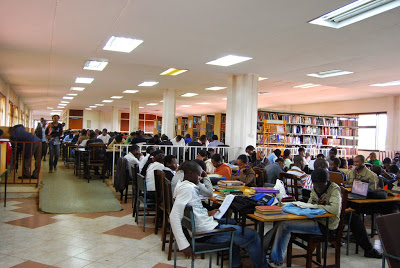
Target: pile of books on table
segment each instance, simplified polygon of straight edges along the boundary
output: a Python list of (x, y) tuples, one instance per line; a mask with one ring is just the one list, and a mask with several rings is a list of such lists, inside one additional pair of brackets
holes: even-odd
[(218, 190), (218, 194), (216, 197), (217, 200), (223, 201), (227, 195), (231, 194), (236, 195), (243, 195), (243, 193), (241, 190), (245, 185), (243, 182), (239, 181), (224, 181), (220, 180), (222, 181), (218, 181), (218, 186), (216, 189)]
[(282, 209), (282, 207), (276, 206), (256, 206), (256, 208), (254, 214), (256, 216), (261, 218), (270, 220), (287, 218), (288, 216), (288, 214), (283, 212)]

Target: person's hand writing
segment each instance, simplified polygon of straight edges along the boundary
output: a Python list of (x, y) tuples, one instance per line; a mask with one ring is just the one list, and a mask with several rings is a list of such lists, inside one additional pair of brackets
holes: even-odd
[(183, 254), (184, 252), (185, 258), (189, 258), (194, 259), (195, 257), (195, 255), (191, 247), (190, 246), (182, 250)]
[(218, 213), (219, 209), (215, 209), (208, 212), (209, 217), (210, 216), (214, 216), (217, 211)]

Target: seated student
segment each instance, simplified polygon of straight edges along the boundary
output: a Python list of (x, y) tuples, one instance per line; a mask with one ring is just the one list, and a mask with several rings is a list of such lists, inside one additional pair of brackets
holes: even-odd
[(338, 154), (337, 148), (331, 148), (329, 152), (329, 160), (331, 160), (331, 161), (335, 158), (337, 158), (337, 152)]
[(202, 145), (203, 146), (207, 147), (209, 144), (210, 143), (207, 138), (206, 135), (201, 135), (199, 139), (199, 141)]
[(142, 160), (144, 158), (140, 151), (140, 147), (138, 145), (134, 144), (129, 147), (129, 153), (124, 156), (124, 159), (128, 160), (128, 168), (131, 175), (131, 167), (132, 167), (136, 164), (138, 167), (140, 173), (140, 160)]
[(389, 185), (389, 189), (391, 189), (391, 191), (395, 194), (400, 194), (400, 170), (397, 174), (397, 176), (396, 180), (392, 181)]
[(113, 145), (116, 144), (126, 144), (125, 138), (124, 140), (122, 134), (119, 134), (115, 136), (115, 140), (114, 138), (113, 141), (109, 144), (107, 148), (113, 148)]
[[(325, 155), (323, 154), (318, 154), (316, 159), (314, 160), (309, 161), (308, 166), (308, 167), (310, 170), (314, 170), (315, 169), (314, 164), (317, 158), (318, 159), (325, 159)], [(329, 162), (327, 161), (326, 160), (327, 166), (329, 166)]]
[[(299, 155), (295, 155), (293, 159), (295, 161), (294, 162), (290, 170), (287, 171), (288, 174), (292, 174), (297, 176), (301, 181), (301, 186), (306, 189), (312, 189), (312, 184), (310, 176), (303, 171), (303, 170), (305, 166), (304, 158)], [(326, 167), (327, 168), (328, 168), (327, 164)]]
[(147, 191), (155, 191), (155, 182), (154, 171), (156, 170), (163, 171), (165, 167), (164, 166), (164, 159), (165, 157), (163, 153), (158, 153), (154, 158), (154, 162), (149, 165), (146, 174), (146, 181)]
[(369, 187), (372, 191), (373, 190), (377, 189), (377, 175), (366, 167), (365, 166), (365, 159), (363, 155), (357, 155), (354, 159), (354, 163), (355, 169), (351, 170), (347, 178), (347, 183), (348, 185), (352, 185), (354, 179), (361, 180), (367, 182), (369, 182)]
[(208, 148), (207, 152), (207, 156), (208, 158), (206, 161), (205, 159), (206, 169), (207, 174), (214, 174), (215, 170), (215, 169), (212, 163), (211, 159), (214, 154), (215, 154), (215, 150), (212, 148)]
[(268, 159), (264, 154), (262, 151), (257, 151), (257, 153), (253, 153), (256, 155), (256, 160), (250, 164), (253, 168), (255, 167), (260, 168), (264, 168), (269, 165), (270, 165), (270, 163)]
[(72, 132), (68, 133), (68, 135), (67, 136), (66, 134), (63, 140), (63, 142), (72, 142), (72, 141), (74, 137), (73, 133)]
[(289, 170), (291, 166), (292, 163), (291, 158), (291, 151), (289, 149), (285, 149), (284, 151), (284, 155), (283, 157), (286, 170)]
[(232, 171), (230, 167), (224, 163), (223, 164), (223, 160), (220, 154), (214, 154), (211, 158), (212, 163), (214, 167), (215, 168), (214, 173), (220, 175), (228, 180), (230, 179), (232, 175)]
[[(187, 258), (193, 258), (195, 257), (191, 247), (184, 234), (181, 223), (186, 205), (192, 206), (195, 217), (196, 231), (201, 232), (211, 231), (215, 229), (222, 228), (232, 227), (236, 229), (234, 233), (233, 240), (234, 247), (232, 257), (232, 267), (241, 267), (240, 248), (245, 248), (255, 267), (260, 267), (260, 251), (261, 247), (260, 238), (255, 230), (246, 228), (243, 232), (241, 227), (234, 225), (227, 225), (223, 224), (224, 220), (220, 223), (212, 218), (217, 210), (209, 211), (203, 207), (198, 189), (199, 177), (203, 171), (199, 165), (194, 161), (190, 161), (184, 165), (184, 178), (183, 182), (178, 182), (173, 197), (174, 195), (175, 201), (170, 216), (171, 227), (175, 237), (179, 250), (183, 252)], [(205, 237), (202, 242), (213, 244), (216, 243), (223, 243), (229, 241), (232, 234), (228, 233), (214, 235), (210, 237)], [(268, 267), (265, 260), (263, 267)]]
[(298, 156), (299, 154), (302, 158), (303, 157), (305, 165), (306, 165), (308, 164), (310, 160), (307, 160), (306, 157), (305, 149), (302, 147), (301, 146), (298, 150)]
[(185, 145), (190, 146), (202, 146), (202, 143), (196, 140), (193, 140), (189, 142)]
[(382, 166), (382, 162), (378, 159), (377, 160), (377, 156), (375, 152), (371, 152), (373, 153), (370, 153), (366, 160), (370, 159), (371, 160), (365, 162), (368, 163), (372, 165), (375, 165)]
[(141, 172), (144, 166), (147, 162), (149, 158), (150, 158), (152, 153), (156, 151), (155, 147), (153, 146), (148, 146), (146, 149), (146, 154), (143, 158), (139, 159), (140, 163), (139, 165), (139, 169)]
[(292, 233), (298, 233), (314, 235), (321, 235), (329, 230), (331, 232), (335, 231), (338, 227), (340, 219), (341, 205), (341, 192), (339, 186), (329, 181), (329, 172), (325, 169), (317, 169), (312, 172), (311, 178), (314, 185), (308, 202), (317, 206), (317, 207), (335, 215), (335, 217), (329, 217), (328, 230), (325, 225), (327, 220), (323, 219), (317, 219), (285, 221), (279, 222), (277, 229), (276, 234), (271, 253), (268, 262), (271, 267), (282, 267), (285, 257), (288, 244)]
[(255, 187), (256, 185), (256, 175), (254, 171), (250, 166), (248, 162), (248, 157), (243, 154), (238, 156), (237, 160), (237, 164), (239, 168), (236, 174), (231, 176), (231, 180), (238, 180), (246, 184), (244, 185), (250, 187)]
[(202, 150), (198, 151), (198, 153), (196, 159), (203, 161), (207, 160), (207, 151), (205, 150)]
[(131, 144), (132, 139), (135, 137), (135, 132), (131, 132), (130, 134), (126, 139), (126, 144)]
[(184, 142), (185, 140), (185, 144), (187, 144), (191, 142), (192, 140), (190, 134), (186, 134), (185, 137)]
[(339, 167), (341, 163), (342, 162), (338, 159), (340, 158), (332, 158), (334, 159), (330, 159), (329, 164), (329, 171), (340, 173), (343, 179), (343, 181), (346, 181), (346, 176), (343, 172), (339, 170)]
[(275, 184), (277, 179), (279, 179), (281, 173), (284, 172), (284, 160), (281, 158), (277, 158), (275, 162), (272, 164), (265, 167), (265, 169), (267, 173), (267, 183), (270, 184)]
[[(90, 139), (84, 140), (82, 142), (80, 147), (84, 147), (86, 149), (84, 150), (89, 150), (90, 146), (90, 144), (103, 144), (103, 141), (97, 138), (95, 133), (94, 132), (90, 132)], [(89, 168), (87, 164), (88, 164), (88, 156), (86, 153), (82, 158), (82, 160), (84, 168), (84, 176), (86, 180), (89, 176)], [(94, 167), (95, 175), (100, 175), (98, 167)]]
[(156, 150), (152, 152), (149, 156), (146, 162), (140, 172), (142, 173), (140, 174), (146, 177), (147, 170), (150, 164), (154, 163), (155, 160), (154, 159), (156, 155), (160, 154), (164, 154), (165, 153), (161, 150)]
[(178, 167), (177, 162), (176, 156), (172, 155), (166, 155), (164, 159), (164, 167), (163, 171), (165, 174), (165, 176), (170, 182), (174, 176), (175, 176), (177, 167)]
[(181, 135), (178, 135), (173, 139), (171, 141), (174, 146), (178, 146), (183, 147), (185, 146), (185, 142)]
[(174, 144), (170, 141), (169, 140), (168, 136), (164, 134), (161, 136), (161, 143), (158, 145), (172, 145)]
[(269, 157), (267, 157), (270, 163), (275, 163), (276, 159), (280, 157), (281, 155), (281, 150), (277, 149), (276, 149), (269, 155), (267, 156)]
[(135, 139), (134, 137), (131, 141), (131, 144), (133, 144), (146, 143), (147, 141), (147, 139), (143, 137), (143, 134), (145, 134), (141, 131), (137, 131), (136, 134)]
[(385, 171), (388, 172), (389, 172), (390, 167), (392, 164), (392, 159), (388, 158), (385, 158), (383, 161), (383, 166)]
[(79, 145), (83, 142), (81, 141), (87, 140), (90, 138), (87, 135), (87, 131), (86, 129), (82, 129), (79, 135), (79, 137), (76, 143), (76, 145), (80, 146)]
[(251, 145), (248, 145), (245, 150), (245, 154), (248, 158), (248, 162), (251, 164), (256, 161), (256, 156), (255, 147)]
[(346, 159), (342, 158), (339, 158), (341, 163), (339, 169), (341, 171), (346, 175), (346, 179), (350, 171), (348, 168), (348, 164)]
[(206, 146), (209, 147), (216, 147), (222, 145), (224, 145), (224, 143), (223, 143), (218, 140), (218, 136), (217, 135), (213, 135), (211, 139), (212, 141)]

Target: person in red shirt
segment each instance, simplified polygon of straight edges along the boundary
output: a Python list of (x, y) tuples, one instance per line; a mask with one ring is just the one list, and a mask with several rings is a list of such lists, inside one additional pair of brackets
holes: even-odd
[(229, 180), (230, 179), (232, 175), (232, 171), (230, 167), (224, 163), (223, 164), (223, 160), (220, 154), (214, 154), (211, 159), (211, 161), (213, 165), (215, 168), (214, 173), (222, 176)]

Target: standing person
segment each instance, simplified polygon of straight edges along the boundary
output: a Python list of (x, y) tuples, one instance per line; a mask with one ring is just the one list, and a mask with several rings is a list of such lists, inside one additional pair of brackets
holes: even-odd
[(41, 158), (43, 158), (43, 161), (46, 161), (47, 149), (48, 148), (47, 141), (45, 133), (46, 127), (46, 120), (42, 117), (40, 120), (40, 122), (35, 130), (35, 135), (42, 141), (41, 148)]
[(60, 153), (60, 138), (63, 132), (62, 125), (58, 123), (59, 117), (58, 115), (53, 115), (52, 118), (53, 122), (48, 125), (45, 131), (48, 141), (50, 155), (49, 164), (49, 173), (52, 173), (54, 168), (54, 171), (57, 171), (57, 166), (58, 160)]

